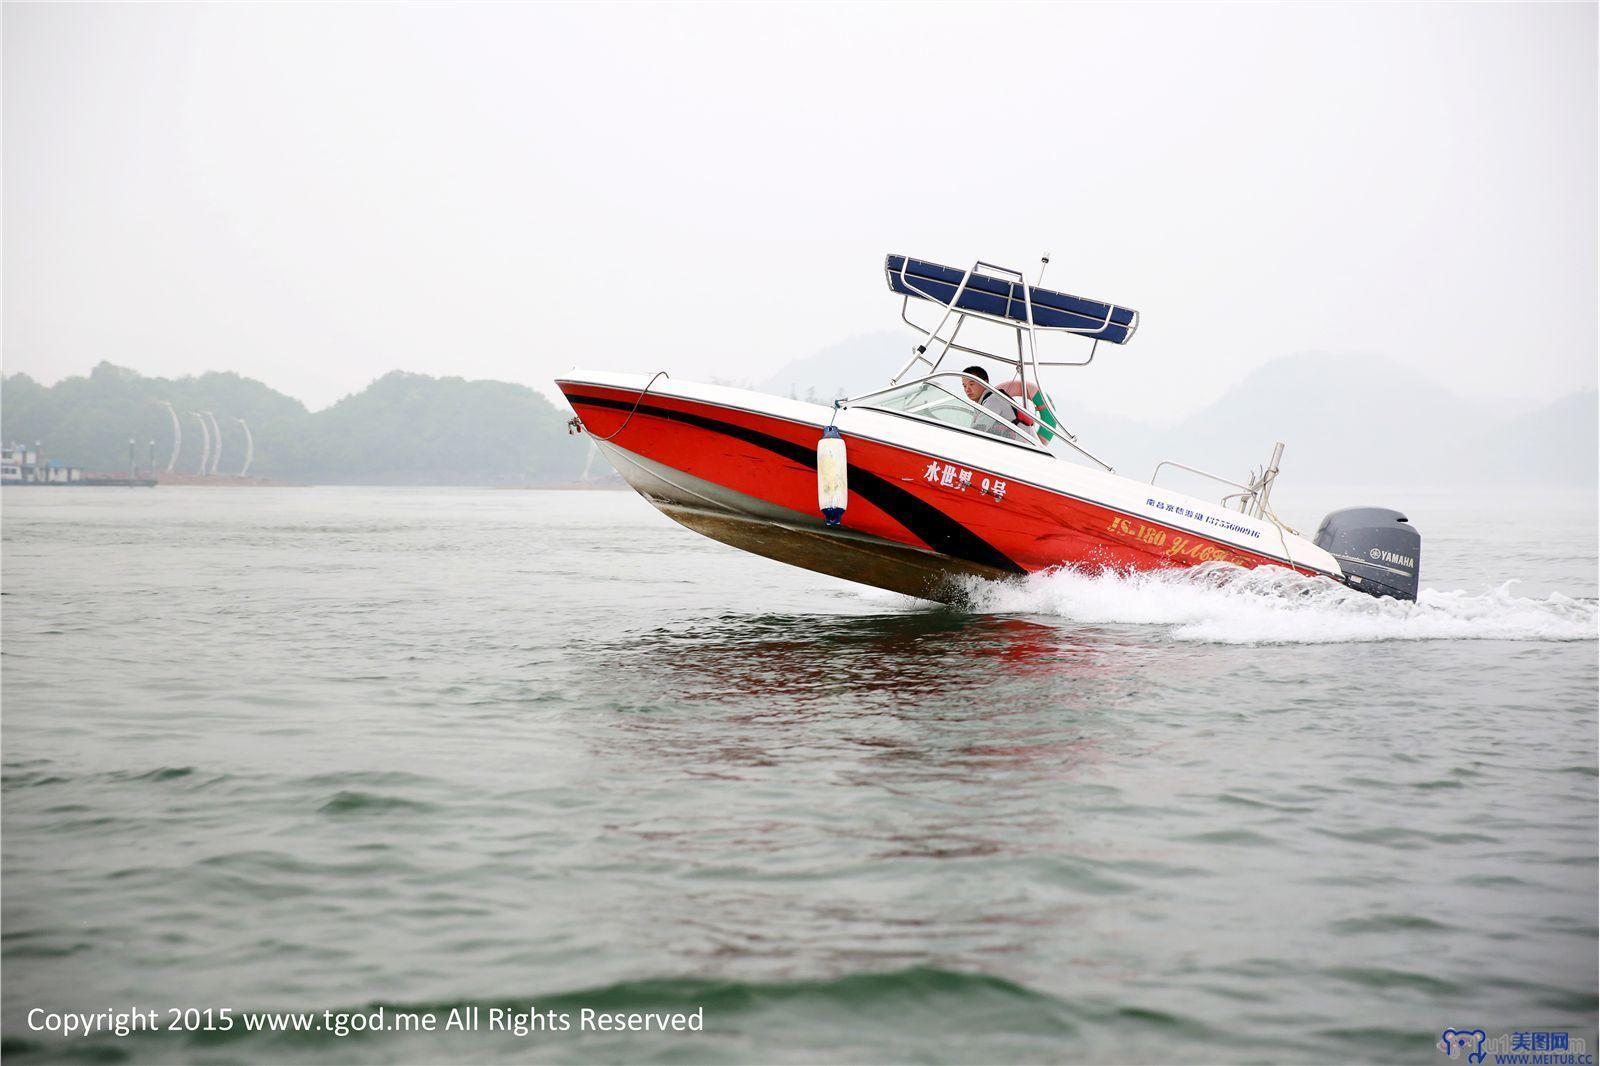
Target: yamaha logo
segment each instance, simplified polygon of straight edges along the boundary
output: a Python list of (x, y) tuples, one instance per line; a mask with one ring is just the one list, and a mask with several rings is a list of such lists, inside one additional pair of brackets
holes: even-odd
[(1369, 557), (1375, 560), (1382, 560), (1389, 563), (1409, 567), (1414, 567), (1414, 558), (1389, 552), (1380, 548), (1374, 547), (1369, 550)]

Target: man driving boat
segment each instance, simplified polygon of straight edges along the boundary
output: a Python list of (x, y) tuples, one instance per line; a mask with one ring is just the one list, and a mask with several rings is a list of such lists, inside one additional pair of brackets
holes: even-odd
[[(988, 385), (989, 377), (984, 367), (974, 365), (964, 369), (963, 387), (967, 396), (993, 415), (1002, 426), (1010, 426), (1018, 421), (1016, 408), (998, 391)], [(998, 435), (1005, 435), (1005, 431), (998, 426), (988, 427), (988, 432)]]

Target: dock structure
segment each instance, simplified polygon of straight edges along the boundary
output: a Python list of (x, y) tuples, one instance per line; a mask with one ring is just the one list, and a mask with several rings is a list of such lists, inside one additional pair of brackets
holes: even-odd
[(62, 465), (53, 461), (47, 462), (37, 441), (32, 447), (17, 443), (9, 443), (0, 448), (0, 484), (13, 485), (27, 484), (40, 485), (78, 484), (83, 482), (85, 472), (80, 468)]
[(104, 474), (87, 472), (82, 468), (63, 464), (45, 457), (38, 441), (31, 447), (17, 443), (9, 443), (0, 448), (0, 485), (74, 486), (95, 487), (154, 487), (157, 483), (152, 471), (139, 472), (133, 466), (135, 441), (130, 439), (130, 465), (127, 474)]

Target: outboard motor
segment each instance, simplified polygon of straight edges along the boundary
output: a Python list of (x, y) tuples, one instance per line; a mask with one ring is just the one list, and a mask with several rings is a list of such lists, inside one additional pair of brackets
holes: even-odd
[(1338, 559), (1349, 587), (1377, 596), (1388, 596), (1401, 600), (1414, 601), (1417, 597), (1420, 574), (1420, 534), (1400, 512), (1382, 508), (1358, 507), (1331, 512), (1320, 524), (1313, 542)]

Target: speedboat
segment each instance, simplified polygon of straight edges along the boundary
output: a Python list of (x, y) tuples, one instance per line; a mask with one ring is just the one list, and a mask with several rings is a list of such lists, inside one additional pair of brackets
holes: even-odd
[[(655, 375), (575, 371), (556, 382), (574, 411), (571, 430), (585, 433), (628, 484), (668, 516), (698, 533), (766, 558), (935, 602), (961, 602), (975, 578), (1001, 580), (1056, 568), (1137, 571), (1208, 564), (1280, 567), (1379, 596), (1415, 600), (1419, 581), (1420, 535), (1401, 512), (1360, 506), (1330, 513), (1310, 539), (1277, 518), (1270, 501), (1284, 446), (1278, 442), (1265, 465), (1239, 481), (1169, 460), (1158, 464), (1147, 481), (1121, 475), (1070, 432), (1043, 386), (1043, 368), (1088, 367), (1102, 343), (1126, 346), (1138, 331), (1139, 313), (1122, 306), (1045, 289), (1014, 270), (979, 260), (966, 269), (890, 254), (883, 265), (890, 291), (901, 298), (901, 317), (919, 335), (909, 358), (883, 389), (825, 404)], [(1213, 501), (1159, 484), (1171, 468), (1216, 482), (1226, 491)], [(1087, 357), (1069, 359), (1043, 347), (1089, 341)]]

